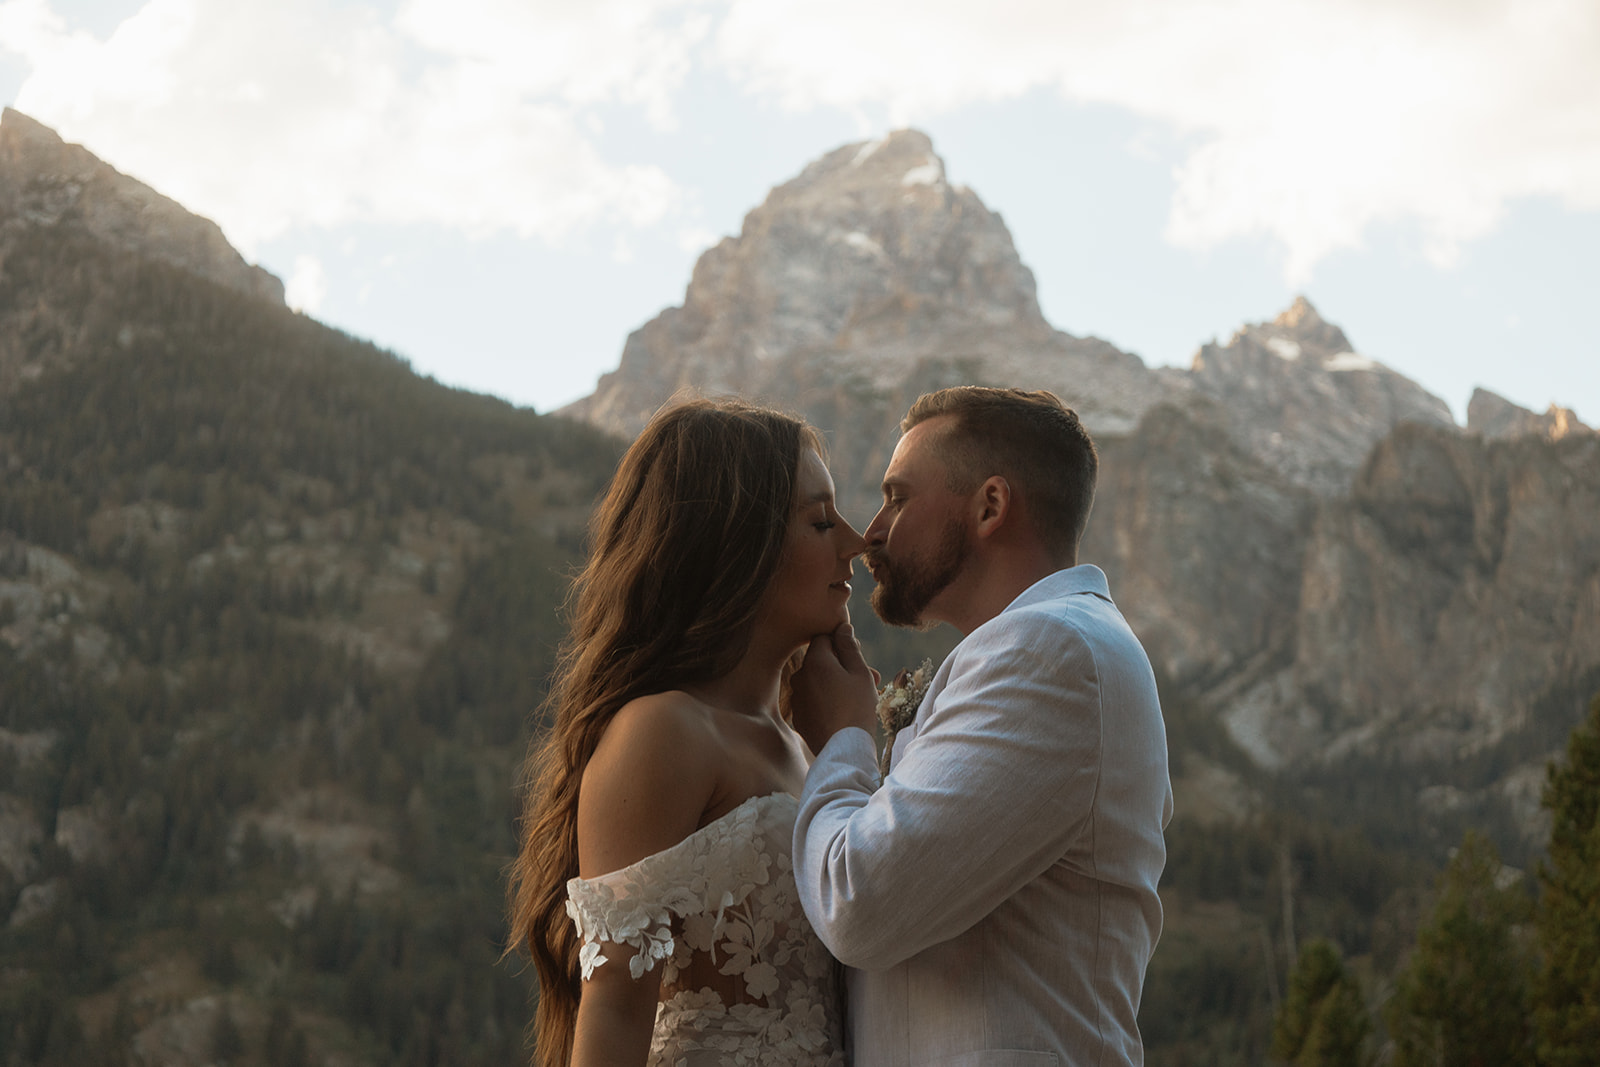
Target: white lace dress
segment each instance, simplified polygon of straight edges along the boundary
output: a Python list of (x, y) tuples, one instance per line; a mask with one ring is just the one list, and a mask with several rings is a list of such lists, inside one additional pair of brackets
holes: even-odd
[[(600, 965), (627, 966), (635, 980), (661, 963), (661, 990), (648, 1067), (730, 1067), (736, 1065), (844, 1067), (837, 967), (801, 910), (792, 871), (791, 840), (799, 801), (784, 793), (752, 798), (674, 846), (620, 870), (592, 879), (570, 879), (567, 907), (582, 940), (581, 971), (586, 981)], [(607, 955), (625, 947), (633, 950), (627, 959)]]

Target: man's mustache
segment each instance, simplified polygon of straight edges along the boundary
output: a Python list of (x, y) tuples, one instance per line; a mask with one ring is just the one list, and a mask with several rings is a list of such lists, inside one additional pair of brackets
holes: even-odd
[(879, 548), (862, 552), (861, 559), (870, 572), (889, 566), (886, 554)]

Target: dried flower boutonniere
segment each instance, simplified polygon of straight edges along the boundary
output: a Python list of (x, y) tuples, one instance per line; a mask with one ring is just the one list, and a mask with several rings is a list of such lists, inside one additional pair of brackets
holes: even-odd
[(892, 681), (880, 687), (876, 708), (878, 719), (885, 735), (884, 746), (879, 760), (881, 774), (887, 776), (893, 742), (898, 732), (912, 722), (933, 678), (934, 666), (931, 659), (926, 659), (914, 670), (901, 669)]

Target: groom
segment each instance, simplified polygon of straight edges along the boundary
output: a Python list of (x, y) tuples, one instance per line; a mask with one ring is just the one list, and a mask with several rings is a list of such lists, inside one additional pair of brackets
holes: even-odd
[(794, 841), (795, 872), (805, 910), (826, 945), (851, 968), (849, 1017), (855, 1067), (1013, 1067), (1142, 1064), (1143, 1051), (1136, 1018), (1145, 969), (1163, 922), (1156, 887), (1166, 859), (1162, 833), (1172, 809), (1163, 723), (1149, 660), (1110, 598), (1104, 573), (1075, 559), (1094, 493), (1098, 456), (1075, 414), (1050, 393), (962, 387), (924, 395), (911, 407), (883, 482), (883, 506), (866, 530), (865, 561), (877, 582), (872, 605), (887, 623), (914, 626), (948, 621), (965, 636), (937, 672), (913, 722), (894, 739), (890, 771), (880, 786), (873, 737), (876, 698), (872, 675), (848, 626), (814, 641), (792, 683), (794, 723), (817, 757), (805, 783)]

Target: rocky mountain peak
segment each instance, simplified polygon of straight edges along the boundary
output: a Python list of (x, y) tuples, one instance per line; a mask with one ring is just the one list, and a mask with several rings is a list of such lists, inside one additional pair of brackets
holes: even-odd
[(925, 133), (903, 129), (878, 140), (846, 145), (814, 161), (746, 216), (740, 234), (709, 249), (696, 264), (682, 307), (670, 308), (629, 337), (618, 371), (603, 377), (595, 394), (567, 408), (567, 412), (618, 432), (634, 434), (661, 403), (680, 389), (760, 395), (771, 393), (774, 373), (789, 360), (871, 353), (857, 368), (880, 384), (900, 381), (915, 364), (961, 343), (962, 336), (1000, 333), (1042, 344), (1055, 335), (1039, 310), (1032, 272), (1021, 262), (1005, 224), (971, 190), (948, 183), (944, 165)]
[[(1273, 335), (1294, 341), (1302, 347), (1312, 347), (1333, 356), (1350, 352), (1352, 347), (1341, 329), (1325, 321), (1306, 297), (1299, 294), (1291, 306), (1274, 319), (1270, 326), (1277, 328)], [(1267, 327), (1255, 327), (1264, 332)]]
[(285, 299), (282, 281), (263, 269), (247, 262), (228, 242), (217, 224), (192, 213), (148, 186), (115, 170), (80, 145), (66, 143), (53, 130), (12, 108), (0, 111), (0, 241), (9, 228), (31, 226), (67, 226), (79, 228), (112, 246), (175, 265), (211, 281), (281, 305)]
[(1290, 307), (1273, 319), (1275, 325), (1296, 329), (1306, 324), (1314, 325), (1326, 324), (1313, 305), (1302, 293), (1295, 297)]
[[(732, 264), (741, 280), (782, 283), (799, 291), (780, 297), (764, 334), (781, 349), (836, 339), (844, 331), (872, 330), (875, 320), (896, 319), (909, 310), (980, 320), (990, 325), (1047, 329), (1038, 306), (1032, 273), (1021, 263), (1005, 224), (970, 191), (947, 182), (944, 164), (923, 132), (901, 129), (878, 140), (843, 146), (808, 165), (797, 178), (774, 189), (765, 202), (746, 217)], [(726, 241), (706, 255), (713, 260), (730, 247)], [(690, 301), (699, 295), (691, 281)]]
[(841, 500), (892, 447), (899, 411), (887, 410), (927, 390), (962, 382), (1051, 389), (1072, 405), (1095, 434), (1132, 434), (1147, 413), (1163, 403), (1204, 411), (1242, 448), (1294, 485), (1325, 495), (1344, 494), (1371, 447), (1404, 420), (1454, 426), (1448, 406), (1411, 380), (1354, 351), (1349, 339), (1302, 295), (1273, 320), (1245, 326), (1225, 344), (1206, 344), (1189, 371), (1151, 371), (1139, 359), (1095, 338), (1075, 338), (1051, 328), (1039, 310), (1032, 273), (1021, 261), (1004, 224), (972, 191), (952, 184), (927, 135), (904, 129), (873, 141), (845, 145), (815, 160), (748, 214), (738, 237), (726, 239), (699, 258), (681, 307), (670, 308), (628, 338), (619, 367), (564, 413), (631, 437), (657, 408), (680, 391), (742, 394), (802, 410), (823, 425), (865, 427), (858, 446), (844, 447), (851, 431), (838, 430), (833, 454), (842, 471)]
[(808, 164), (797, 178), (780, 188), (791, 194), (820, 185), (830, 186), (837, 190), (852, 189), (869, 192), (897, 184), (903, 188), (922, 186), (936, 187), (945, 183), (944, 164), (934, 151), (931, 139), (923, 132), (912, 128), (892, 132), (876, 140), (846, 145)]
[(1447, 404), (1408, 378), (1355, 350), (1341, 329), (1325, 321), (1303, 295), (1271, 321), (1244, 326), (1225, 344), (1207, 343), (1195, 357), (1189, 378), (1197, 390), (1222, 405), (1232, 432), (1245, 448), (1299, 484), (1325, 494), (1342, 493), (1372, 447), (1402, 421), (1454, 426)]
[(1592, 434), (1598, 431), (1583, 424), (1572, 410), (1553, 404), (1541, 415), (1483, 388), (1476, 388), (1470, 398), (1467, 411), (1467, 430), (1489, 438), (1506, 438), (1532, 435), (1556, 441), (1574, 434)]

